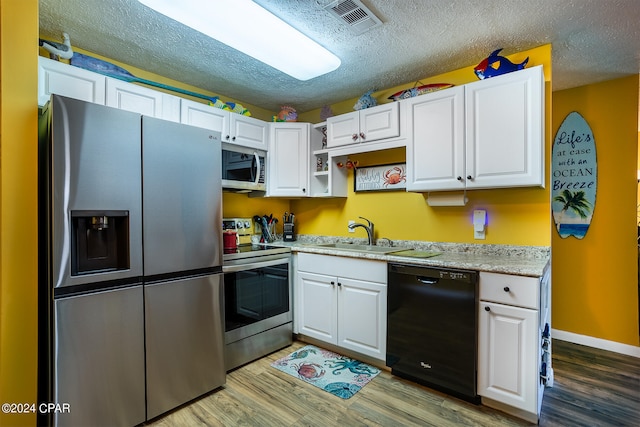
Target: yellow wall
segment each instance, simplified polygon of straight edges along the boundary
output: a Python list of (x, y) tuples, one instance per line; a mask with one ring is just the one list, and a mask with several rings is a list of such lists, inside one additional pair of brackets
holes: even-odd
[(638, 118), (638, 75), (562, 91), (554, 92), (553, 115), (554, 135), (567, 114), (575, 110), (584, 117), (593, 131), (597, 152), (598, 178), (595, 208), (591, 225), (584, 239), (580, 240), (571, 237), (563, 239), (554, 231), (552, 235), (552, 272), (553, 276), (552, 315), (554, 328), (574, 333), (637, 346), (639, 342), (638, 313), (636, 228), (637, 154), (638, 148), (637, 122)]
[[(357, 237), (365, 237), (362, 233), (350, 234), (347, 229), (348, 220), (357, 220), (359, 215), (366, 217), (375, 223), (378, 237), (386, 237), (391, 239), (457, 242), (463, 243), (502, 244), (550, 246), (550, 208), (548, 188), (528, 188), (497, 190), (477, 190), (466, 192), (470, 202), (464, 207), (429, 207), (426, 202), (426, 193), (389, 192), (353, 193), (353, 173), (349, 172), (348, 187), (349, 191), (347, 199), (301, 199), (291, 201), (291, 207), (299, 221), (299, 232), (305, 234), (318, 234)], [(551, 96), (550, 89), (551, 61), (551, 45), (547, 45), (509, 56), (512, 61), (519, 62), (529, 56), (529, 66), (543, 65), (545, 70), (547, 111), (545, 136), (547, 159), (550, 151)], [(441, 82), (459, 85), (478, 80), (473, 72), (474, 65), (438, 76), (419, 80), (424, 84)], [(405, 157), (404, 151), (395, 150), (390, 152), (353, 155), (350, 159), (359, 161), (359, 166), (363, 166), (404, 161)], [(473, 240), (472, 215), (474, 209), (486, 209), (488, 217), (486, 240)], [(404, 85), (380, 91), (374, 94), (379, 103), (390, 102), (386, 98), (397, 91), (414, 86), (413, 82)], [(330, 106), (335, 114), (351, 111), (356, 98)], [(319, 121), (319, 109), (300, 116), (302, 121)], [(549, 164), (547, 160), (547, 173), (548, 177)]]
[[(36, 403), (37, 323), (37, 156), (37, 60), (38, 0), (1, 0), (0, 5), (0, 403)], [(35, 414), (5, 414), (0, 411), (0, 426), (35, 425)]]
[(255, 214), (260, 216), (273, 214), (274, 218), (277, 218), (279, 222), (277, 225), (277, 233), (282, 233), (282, 217), (285, 212), (290, 212), (290, 203), (288, 199), (272, 198), (263, 198), (259, 197), (253, 198), (249, 197), (245, 194), (233, 193), (224, 192), (223, 195), (223, 211), (224, 217), (239, 218), (252, 218)]

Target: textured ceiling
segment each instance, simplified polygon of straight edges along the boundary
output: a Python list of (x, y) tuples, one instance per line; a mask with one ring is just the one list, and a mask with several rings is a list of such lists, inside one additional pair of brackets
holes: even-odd
[[(220, 94), (232, 99), (276, 111), (284, 104), (292, 105), (302, 112), (347, 99), (357, 97), (369, 89), (389, 88), (478, 63), (492, 51), (502, 46), (505, 55), (552, 43), (553, 91), (640, 73), (640, 0), (361, 0), (384, 24), (357, 36), (322, 8), (332, 0), (254, 0), (326, 47), (341, 59), (342, 65), (334, 72), (303, 82), (273, 69), (150, 10), (135, 0), (40, 0), (40, 38), (61, 41), (63, 31), (70, 35), (72, 45), (160, 75)], [(275, 44), (286, 50), (286, 40), (273, 40)]]

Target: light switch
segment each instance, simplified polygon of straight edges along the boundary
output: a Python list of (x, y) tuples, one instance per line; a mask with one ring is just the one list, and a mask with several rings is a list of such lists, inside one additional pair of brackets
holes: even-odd
[(486, 214), (486, 210), (474, 210), (473, 216), (474, 238), (477, 239), (485, 239)]

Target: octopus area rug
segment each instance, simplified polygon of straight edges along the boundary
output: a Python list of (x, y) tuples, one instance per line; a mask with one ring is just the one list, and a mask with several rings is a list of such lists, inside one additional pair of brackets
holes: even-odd
[(349, 399), (363, 387), (380, 373), (380, 369), (364, 363), (312, 345), (308, 345), (272, 363), (271, 366), (279, 370), (302, 380), (343, 399)]

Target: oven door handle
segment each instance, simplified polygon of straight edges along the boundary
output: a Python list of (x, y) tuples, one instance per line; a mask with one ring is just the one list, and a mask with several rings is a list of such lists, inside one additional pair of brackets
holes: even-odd
[(232, 265), (222, 266), (222, 273), (231, 273), (241, 271), (251, 270), (266, 267), (283, 264), (289, 264), (289, 258), (280, 258), (266, 261), (254, 261), (247, 263)]

